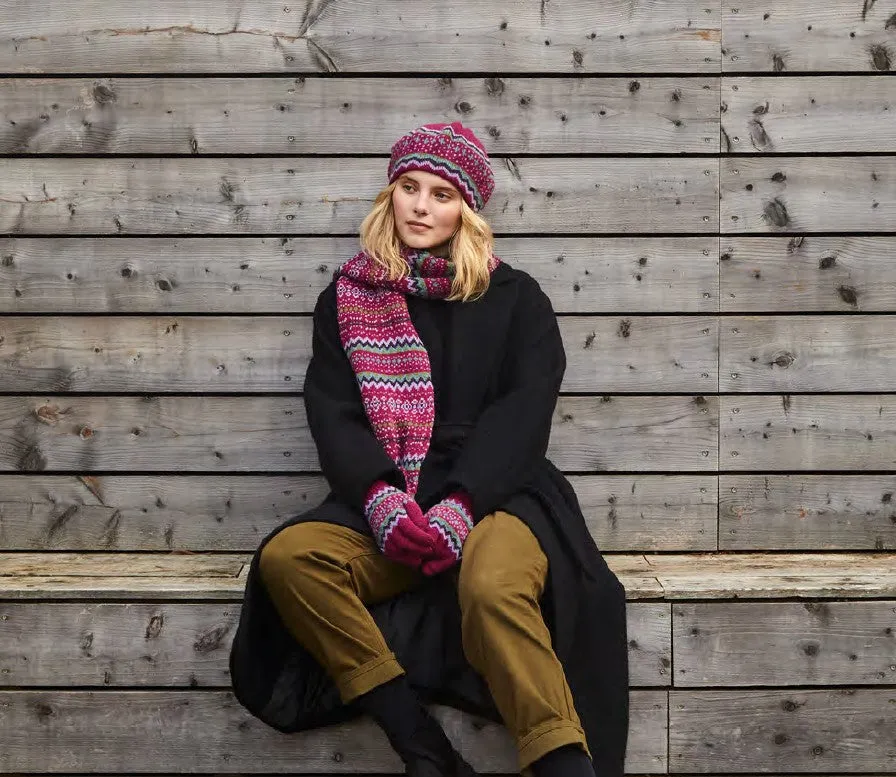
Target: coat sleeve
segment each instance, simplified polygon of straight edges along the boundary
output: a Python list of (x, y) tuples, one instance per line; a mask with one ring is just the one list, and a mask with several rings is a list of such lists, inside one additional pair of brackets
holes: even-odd
[(523, 486), (546, 455), (553, 415), (566, 366), (566, 356), (556, 317), (549, 298), (532, 277), (524, 274), (521, 292), (516, 302), (511, 324), (510, 338), (502, 370), (499, 396), (482, 411), (448, 475), (445, 492), (461, 489), (471, 495), (475, 522), (497, 509)]
[(376, 438), (365, 412), (355, 374), (342, 346), (338, 328), (335, 287), (332, 282), (318, 297), (313, 316), (312, 353), (304, 381), (304, 401), (309, 427), (316, 446), (322, 471), (332, 490), (340, 500), (361, 511), (366, 493), (374, 481), (383, 480), (403, 490), (407, 488), (403, 474)]

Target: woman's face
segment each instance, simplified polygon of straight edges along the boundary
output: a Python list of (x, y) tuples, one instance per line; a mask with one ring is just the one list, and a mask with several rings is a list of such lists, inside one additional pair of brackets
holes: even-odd
[[(399, 237), (407, 246), (417, 249), (425, 249), (439, 256), (447, 256), (450, 239), (460, 224), (462, 198), (457, 188), (443, 178), (427, 172), (414, 170), (401, 174), (392, 195), (393, 210)], [(411, 222), (420, 222), (425, 228), (414, 227)]]

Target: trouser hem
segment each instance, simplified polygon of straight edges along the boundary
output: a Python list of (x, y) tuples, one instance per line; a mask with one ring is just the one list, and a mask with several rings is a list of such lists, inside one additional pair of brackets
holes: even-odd
[(339, 677), (334, 680), (343, 702), (346, 703), (382, 684), (403, 674), (404, 670), (399, 663), (394, 653), (390, 652), (382, 656), (378, 657)]
[(530, 765), (537, 760), (551, 751), (568, 744), (580, 744), (590, 758), (585, 735), (581, 727), (570, 721), (551, 721), (540, 726), (527, 734), (518, 742), (520, 772), (531, 775)]

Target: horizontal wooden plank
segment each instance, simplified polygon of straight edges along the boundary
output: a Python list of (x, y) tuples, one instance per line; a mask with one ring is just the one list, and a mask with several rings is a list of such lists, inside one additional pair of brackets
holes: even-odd
[(677, 691), (670, 692), (670, 771), (707, 773), (720, 771), (869, 772), (892, 774), (896, 766), (896, 750), (893, 739), (896, 728), (896, 695), (892, 689), (845, 689)]
[(50, 575), (61, 578), (108, 578), (129, 577), (154, 579), (192, 577), (205, 579), (226, 578), (234, 581), (239, 577), (248, 561), (246, 554), (197, 553), (64, 553), (19, 552), (3, 554), (0, 558), (0, 577), (26, 578)]
[[(0, 397), (0, 471), (74, 470), (82, 473), (97, 470), (127, 471), (154, 470), (183, 472), (272, 471), (318, 471), (317, 450), (307, 426), (302, 397), (256, 396), (20, 396)], [(558, 398), (547, 456), (561, 469), (576, 472), (629, 470), (648, 471), (676, 469), (711, 471), (717, 467), (718, 397), (669, 395)]]
[(719, 390), (733, 392), (774, 391), (857, 391), (872, 388), (879, 391), (896, 391), (896, 316), (890, 315), (827, 315), (725, 317), (721, 322), (719, 345)]
[(845, 550), (896, 550), (896, 475), (727, 475), (719, 475), (719, 549), (724, 550), (798, 550), (811, 548)]
[[(6, 238), (0, 237), (0, 287), (13, 292), (0, 295), (0, 312), (34, 313), (97, 312), (265, 312), (290, 314), (311, 312), (320, 291), (330, 282), (334, 270), (359, 250), (357, 238), (233, 237), (219, 238), (176, 237), (120, 238)], [(512, 266), (532, 274), (548, 295), (558, 313), (641, 312), (648, 313), (717, 312), (719, 303), (718, 237), (539, 237), (510, 237), (497, 237), (494, 252)], [(878, 251), (877, 275), (887, 272), (887, 255)]]
[[(0, 366), (6, 391), (129, 391), (152, 392), (259, 391), (293, 393), (301, 389), (311, 352), (311, 317), (88, 317), (0, 317)], [(646, 391), (659, 384), (667, 391), (710, 391), (718, 386), (717, 362), (718, 320), (708, 317), (643, 316), (613, 317), (563, 317), (559, 322), (568, 361), (561, 391), (591, 391), (598, 386), (604, 391)]]
[[(0, 691), (0, 726), (17, 734), (0, 753), (0, 769), (21, 772), (94, 772), (127, 771), (139, 763), (160, 771), (196, 772), (200, 771), (294, 773), (299, 762), (303, 773), (399, 772), (402, 764), (377, 725), (369, 718), (287, 735), (267, 726), (244, 709), (229, 691)], [(450, 738), (475, 769), (485, 773), (512, 772), (517, 762), (515, 745), (505, 727), (438, 705), (432, 709)], [(626, 759), (627, 772), (666, 773), (667, 692), (642, 690), (631, 693), (630, 708), (631, 734)]]
[[(153, 554), (115, 553), (75, 553), (23, 552), (0, 554), (0, 600), (43, 599), (57, 600), (76, 599), (118, 599), (135, 600), (158, 599), (183, 600), (206, 599), (238, 601), (243, 597), (252, 554), (157, 553)], [(639, 554), (607, 554), (607, 562), (623, 583), (628, 599), (659, 598), (663, 593), (645, 557)]]
[(717, 553), (696, 555), (684, 554), (653, 554), (645, 556), (667, 599), (719, 599), (723, 598), (756, 599), (793, 596), (802, 598), (863, 597), (896, 597), (896, 553), (859, 553)]
[[(73, 234), (302, 232), (307, 233), (355, 232), (371, 208), (377, 193), (387, 185), (387, 159), (339, 157), (154, 158), (22, 158), (4, 159), (0, 188), (0, 231), (10, 233)], [(528, 158), (495, 160), (496, 191), (482, 213), (496, 231), (515, 232), (715, 232), (718, 228), (718, 165), (712, 160), (697, 158)]]
[[(322, 476), (195, 476), (133, 475), (91, 476), (39, 475), (5, 475), (0, 482), (0, 513), (3, 517), (0, 550), (11, 550), (254, 551), (260, 540), (287, 518), (305, 511), (321, 502), (330, 489)], [(603, 475), (569, 476), (592, 535), (601, 551), (653, 550), (714, 550), (716, 546), (717, 477), (709, 474), (693, 476), (634, 475)], [(778, 516), (770, 515), (767, 521), (772, 525)]]
[(434, 120), (453, 120), (459, 105), (466, 105), (464, 120), (493, 154), (540, 153), (714, 152), (719, 149), (719, 81), (718, 77), (657, 78), (416, 78), (376, 77), (222, 78), (205, 76), (196, 78), (0, 79), (0, 102), (9, 121), (0, 131), (0, 153), (202, 154), (213, 153), (300, 154), (388, 153), (396, 139), (420, 123), (421, 105)]
[(750, 232), (797, 232), (853, 230), (893, 232), (896, 224), (896, 156), (863, 156), (826, 158), (821, 165), (816, 157), (761, 156), (747, 158), (721, 157), (721, 230), (723, 234)]
[[(229, 652), (240, 614), (238, 606), (213, 603), (77, 603), (1, 602), (0, 607), (0, 678), (6, 686), (150, 686), (229, 687), (231, 682), (228, 663)], [(628, 605), (629, 677), (631, 686), (671, 686), (671, 628), (670, 605), (663, 603), (635, 603)]]
[[(625, 588), (628, 600), (651, 598), (679, 599), (770, 598), (793, 596), (803, 598), (849, 598), (896, 597), (896, 566), (893, 553), (791, 553), (605, 554), (606, 561)], [(0, 599), (150, 599), (241, 599), (252, 554), (216, 554), (203, 562), (204, 554), (74, 553), (37, 552), (0, 554)]]
[(742, 71), (792, 72), (797, 71), (891, 71), (895, 61), (893, 53), (892, 16), (896, 10), (894, 0), (830, 0), (823, 4), (814, 4), (807, 0), (742, 0), (722, 7), (722, 68), (724, 72)]
[(896, 99), (896, 84), (893, 79), (864, 76), (827, 76), (780, 78), (775, 76), (728, 77), (722, 81), (722, 150), (729, 152), (766, 153), (891, 151), (896, 145), (896, 117), (890, 110)]
[(722, 312), (794, 312), (805, 311), (896, 312), (896, 262), (891, 261), (896, 252), (896, 236), (854, 236), (832, 237), (811, 235), (796, 237), (725, 237), (721, 239), (720, 270), (720, 304)]
[(467, 0), (456, 0), (447, 13), (391, 0), (373, 6), (325, 2), (304, 6), (262, 3), (240, 9), (237, 16), (231, 6), (210, 7), (194, 2), (169, 5), (140, 0), (123, 5), (105, 0), (86, 0), (73, 20), (66, 0), (47, 0), (40, 12), (18, 22), (14, 0), (0, 2), (0, 18), (12, 19), (0, 39), (0, 72), (30, 73), (139, 72), (403, 72), (411, 67), (418, 72), (545, 72), (574, 74), (635, 71), (672, 72), (719, 71), (720, 7), (693, 0), (657, 0), (633, 7), (627, 0), (606, 0), (597, 15), (589, 0), (568, 0), (548, 5), (532, 0), (521, 0), (509, 8)]
[(720, 397), (720, 418), (719, 459), (724, 468), (734, 470), (765, 470), (769, 471), (818, 469), (883, 470), (896, 468), (896, 394), (842, 395), (806, 394), (785, 395), (736, 395)]
[(679, 688), (714, 685), (859, 685), (892, 684), (896, 679), (896, 600), (860, 602), (802, 602), (676, 603), (673, 607), (673, 624), (675, 683)]

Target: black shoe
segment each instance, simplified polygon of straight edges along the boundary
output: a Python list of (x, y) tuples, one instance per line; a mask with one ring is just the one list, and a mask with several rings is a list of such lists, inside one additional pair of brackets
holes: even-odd
[(475, 772), (456, 751), (441, 726), (419, 699), (408, 683), (406, 676), (402, 675), (359, 697), (356, 703), (360, 709), (373, 717), (383, 730), (392, 747), (406, 765), (406, 774), (416, 777), (477, 777)]
[(425, 709), (420, 720), (420, 725), (410, 743), (406, 743), (399, 753), (406, 765), (406, 774), (415, 777), (479, 777), (472, 768), (454, 748), (441, 726)]

